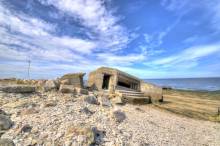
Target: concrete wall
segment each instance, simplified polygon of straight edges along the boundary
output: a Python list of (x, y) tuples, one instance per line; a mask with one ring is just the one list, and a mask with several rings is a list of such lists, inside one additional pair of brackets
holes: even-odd
[(95, 71), (90, 73), (89, 75), (88, 82), (88, 86), (92, 88), (93, 89), (98, 90), (102, 90), (102, 87), (104, 74), (110, 75), (109, 86), (109, 88), (110, 92), (114, 92), (114, 91), (116, 84), (117, 78), (116, 71), (107, 69), (100, 69), (99, 71), (99, 69)]
[(140, 90), (140, 80), (135, 80), (137, 79), (130, 78), (122, 74), (123, 75), (119, 74), (118, 76), (118, 80), (121, 82), (125, 83), (131, 86), (130, 88), (138, 91)]
[(153, 102), (157, 102), (161, 100), (162, 100), (163, 97), (162, 88), (158, 86), (148, 83), (145, 83), (143, 80), (141, 83), (141, 91), (146, 95), (144, 96), (148, 96), (151, 97), (151, 101)]
[(96, 78), (96, 74), (98, 73), (94, 72), (91, 72), (88, 77), (88, 86), (94, 90), (98, 90), (97, 84), (96, 81), (97, 83)]
[(80, 88), (84, 88), (83, 79), (84, 74), (78, 73), (74, 74), (67, 74), (62, 77), (59, 79), (61, 83), (61, 84), (68, 85), (73, 85), (75, 87)]

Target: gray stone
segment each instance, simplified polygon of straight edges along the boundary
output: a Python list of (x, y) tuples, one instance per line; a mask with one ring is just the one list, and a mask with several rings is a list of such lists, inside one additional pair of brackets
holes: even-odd
[(97, 127), (93, 127), (92, 130), (95, 135), (95, 144), (97, 145), (101, 145), (101, 143), (102, 143), (105, 136), (106, 136), (106, 132), (101, 130), (98, 130)]
[(87, 146), (95, 143), (95, 135), (94, 131), (90, 128), (85, 126), (81, 126), (77, 125), (79, 126), (69, 126), (66, 130), (64, 138), (65, 138), (65, 145), (71, 145), (73, 146), (78, 145)]
[(31, 132), (32, 128), (29, 124), (25, 124), (27, 125), (23, 125), (20, 129), (19, 127), (18, 133), (20, 133)]
[(114, 110), (112, 114), (113, 114), (113, 118), (114, 118), (116, 122), (120, 123), (126, 119), (126, 117), (125, 113), (120, 110)]
[(99, 103), (103, 106), (110, 107), (112, 106), (111, 102), (108, 97), (109, 96), (104, 95), (103, 96), (99, 96), (98, 99)]
[(12, 140), (8, 139), (0, 139), (0, 146), (15, 146), (14, 142)]
[(1, 109), (0, 110), (0, 114), (3, 115), (7, 115), (7, 113)]
[(12, 126), (12, 122), (9, 117), (5, 116), (7, 115), (1, 115), (0, 113), (0, 131), (3, 130), (7, 130)]
[(95, 96), (89, 95), (90, 96), (86, 96), (84, 99), (84, 101), (90, 104), (99, 104), (97, 98)]
[(32, 93), (36, 91), (34, 90), (36, 90), (34, 86), (22, 85), (15, 85), (11, 86), (5, 86), (0, 89), (4, 92), (11, 93)]
[(80, 108), (80, 112), (85, 113), (87, 115), (92, 115), (94, 112), (90, 110), (86, 107), (85, 107), (81, 109)]

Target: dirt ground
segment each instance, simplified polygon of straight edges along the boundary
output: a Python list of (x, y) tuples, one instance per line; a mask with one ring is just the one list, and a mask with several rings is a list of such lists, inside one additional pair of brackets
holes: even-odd
[(171, 89), (173, 90), (167, 90), (163, 91), (164, 95), (164, 102), (160, 104), (156, 104), (155, 106), (161, 109), (164, 109), (171, 112), (181, 115), (193, 118), (206, 120), (220, 122), (220, 115), (218, 115), (218, 108), (220, 108), (220, 93), (219, 91), (213, 92), (197, 91), (193, 91), (175, 90)]

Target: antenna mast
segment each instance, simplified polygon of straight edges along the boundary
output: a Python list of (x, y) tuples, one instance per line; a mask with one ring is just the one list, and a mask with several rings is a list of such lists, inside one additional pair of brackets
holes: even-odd
[(31, 61), (29, 57), (28, 62), (28, 79), (30, 79), (30, 67)]

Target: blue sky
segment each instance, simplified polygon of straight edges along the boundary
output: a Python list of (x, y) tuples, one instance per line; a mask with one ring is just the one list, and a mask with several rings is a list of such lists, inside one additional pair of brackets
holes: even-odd
[(60, 76), (65, 73), (78, 72), (88, 72), (101, 66), (105, 66), (117, 68), (142, 78), (165, 78), (188, 77), (207, 77), (220, 76), (220, 0), (193, 0), (193, 2), (189, 0), (18, 0), (0, 0), (0, 78), (11, 77), (27, 78), (28, 60), (31, 60), (31, 78), (54, 78)]

